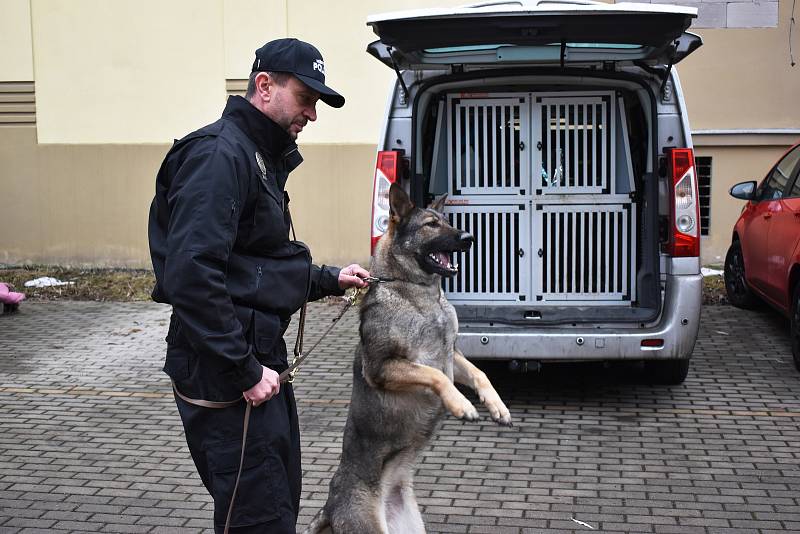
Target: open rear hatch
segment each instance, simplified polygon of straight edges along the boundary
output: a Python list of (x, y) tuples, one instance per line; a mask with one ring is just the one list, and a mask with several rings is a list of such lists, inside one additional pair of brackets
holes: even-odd
[(450, 69), (453, 65), (496, 66), (511, 64), (555, 64), (619, 61), (641, 61), (649, 64), (673, 65), (703, 44), (700, 37), (685, 31), (697, 14), (697, 9), (683, 6), (628, 3), (609, 4), (584, 0), (489, 2), (456, 8), (424, 9), (369, 16), (367, 23), (380, 38), (368, 46), (367, 51), (389, 66), (399, 70)]
[[(459, 275), (445, 282), (445, 293), (455, 306), (462, 324), (549, 325), (575, 323), (646, 323), (658, 317), (660, 304), (656, 161), (646, 161), (657, 149), (646, 144), (658, 138), (654, 123), (649, 125), (633, 86), (648, 87), (643, 78), (617, 68), (606, 69), (608, 63), (634, 64), (666, 81), (672, 66), (703, 44), (700, 37), (686, 32), (698, 10), (679, 6), (626, 3), (608, 4), (586, 0), (490, 2), (457, 8), (416, 10), (372, 16), (367, 21), (380, 39), (370, 44), (367, 51), (395, 70), (408, 97), (401, 70), (441, 71), (422, 78), (414, 100), (414, 133), (424, 138), (412, 156), (419, 199), (448, 193), (446, 212), (454, 225), (476, 235), (476, 246), (462, 257)], [(601, 66), (591, 77), (604, 83), (589, 83), (581, 68)], [(544, 86), (530, 82), (540, 73), (551, 78)], [(657, 113), (651, 91), (650, 117)]]

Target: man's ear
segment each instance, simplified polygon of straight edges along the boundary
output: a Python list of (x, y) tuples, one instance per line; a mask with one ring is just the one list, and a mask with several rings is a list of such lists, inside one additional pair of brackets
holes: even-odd
[(398, 222), (407, 216), (412, 210), (414, 206), (407, 194), (400, 186), (392, 182), (389, 193), (390, 213), (391, 218), (394, 222)]
[(255, 82), (256, 92), (265, 102), (270, 100), (272, 90), (272, 86), (274, 82), (267, 72), (260, 72), (256, 75)]
[(445, 204), (445, 201), (448, 195), (446, 193), (440, 197), (433, 202), (429, 207), (429, 208), (441, 213), (443, 212), (443, 208)]

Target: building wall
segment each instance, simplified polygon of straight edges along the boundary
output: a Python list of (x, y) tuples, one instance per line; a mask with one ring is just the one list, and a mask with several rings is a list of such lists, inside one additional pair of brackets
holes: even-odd
[[(733, 28), (729, 17), (727, 30), (716, 28), (697, 30), (704, 40), (704, 45), (678, 65), (689, 115), (697, 155), (712, 157), (711, 223), (709, 236), (703, 238), (701, 249), (702, 261), (706, 264), (721, 264), (730, 243), (731, 231), (744, 203), (730, 197), (727, 191), (736, 183), (747, 180), (761, 180), (774, 163), (789, 147), (800, 139), (800, 107), (796, 104), (800, 89), (800, 68), (791, 66), (789, 47), (789, 27), (793, 2), (782, 1), (777, 26), (773, 28)], [(792, 37), (795, 55), (800, 49), (800, 39), (796, 30)], [(755, 25), (767, 11), (754, 15), (749, 20)], [(726, 9), (729, 14), (741, 9), (728, 2)], [(768, 10), (773, 8), (765, 4), (751, 8)], [(747, 22), (737, 18), (739, 26)]]
[(767, 174), (771, 167), (786, 151), (794, 137), (777, 135), (775, 140), (763, 139), (759, 136), (716, 135), (718, 136), (702, 136), (695, 148), (695, 156), (708, 156), (712, 157), (711, 208), (711, 216), (709, 234), (701, 239), (701, 253), (703, 264), (722, 265), (731, 240), (733, 227), (745, 203), (730, 196), (728, 192), (735, 183), (754, 180), (760, 182)]
[[(781, 4), (779, 25), (775, 28), (711, 29), (697, 29), (705, 42), (702, 46), (678, 65), (693, 130), (725, 129), (800, 128), (800, 108), (797, 104), (797, 96), (800, 89), (800, 67), (792, 67), (789, 51), (789, 25), (791, 16), (792, 2), (784, 0)], [(800, 37), (796, 28), (792, 38), (795, 60), (800, 59)]]
[[(388, 88), (395, 74), (364, 52), (367, 44), (376, 38), (364, 23), (368, 14), (402, 9), (463, 4), (463, 0), (358, 1), (286, 0), (119, 0), (0, 0), (0, 177), (4, 205), (0, 206), (0, 262), (148, 266), (146, 221), (157, 169), (172, 140), (218, 117), (227, 94), (242, 91), (255, 49), (271, 38), (294, 36), (316, 43), (325, 57), (329, 83), (347, 97), (346, 107), (336, 110), (320, 104), (318, 121), (304, 131), (299, 142), (306, 162), (293, 174), (288, 186), (299, 237), (311, 244), (317, 262), (340, 263), (368, 260), (370, 202), (375, 150)], [(800, 69), (789, 67), (788, 34), (791, 3), (781, 1), (775, 22), (771, 16), (775, 2), (702, 2), (700, 24), (724, 29), (698, 29), (706, 44), (679, 66), (693, 130), (728, 130), (723, 136), (706, 133), (694, 136), (698, 154), (713, 156), (711, 236), (703, 241), (703, 261), (712, 262), (724, 254), (728, 231), (741, 206), (726, 194), (730, 185), (745, 178), (762, 176), (793, 137), (729, 132), (800, 127), (800, 108), (795, 104), (800, 84)], [(736, 15), (744, 8), (753, 12), (749, 18)], [(794, 48), (800, 50), (796, 31)]]
[(30, 4), (29, 0), (0, 0), (0, 11), (3, 15), (0, 19), (0, 81), (33, 81), (33, 65), (31, 27)]

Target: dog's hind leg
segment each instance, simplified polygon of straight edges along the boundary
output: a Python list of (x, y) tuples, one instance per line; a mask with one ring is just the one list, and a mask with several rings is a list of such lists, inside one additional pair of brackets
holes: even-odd
[(426, 531), (412, 487), (411, 483), (404, 483), (391, 489), (385, 500), (387, 525), (389, 534), (425, 534)]
[(453, 365), (453, 378), (455, 382), (471, 387), (478, 395), (482, 403), (486, 406), (490, 413), (493, 420), (503, 425), (511, 425), (511, 419), (510, 412), (489, 380), (486, 374), (466, 359), (463, 354), (455, 350)]
[(303, 531), (303, 534), (332, 534), (332, 531), (330, 527), (330, 523), (325, 515), (323, 510), (320, 510), (316, 516), (312, 520), (308, 527)]
[(303, 534), (332, 534), (332, 531), (330, 527), (330, 522), (324, 508), (318, 511), (318, 512), (311, 521), (307, 528), (303, 532)]
[(426, 534), (425, 528), (413, 490), (413, 468), (416, 454), (407, 450), (404, 454), (400, 454), (385, 466), (381, 482), (382, 490), (382, 499), (388, 534)]
[(348, 491), (337, 507), (331, 510), (330, 522), (332, 533), (337, 534), (388, 534), (387, 524), (385, 519), (383, 503), (378, 488), (374, 491), (364, 488), (359, 488), (353, 491)]

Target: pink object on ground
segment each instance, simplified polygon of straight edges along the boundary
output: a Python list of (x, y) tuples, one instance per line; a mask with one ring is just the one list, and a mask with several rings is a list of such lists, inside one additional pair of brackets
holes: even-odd
[(0, 303), (9, 304), (17, 304), (26, 298), (23, 293), (14, 292), (10, 291), (9, 286), (5, 283), (0, 283)]

